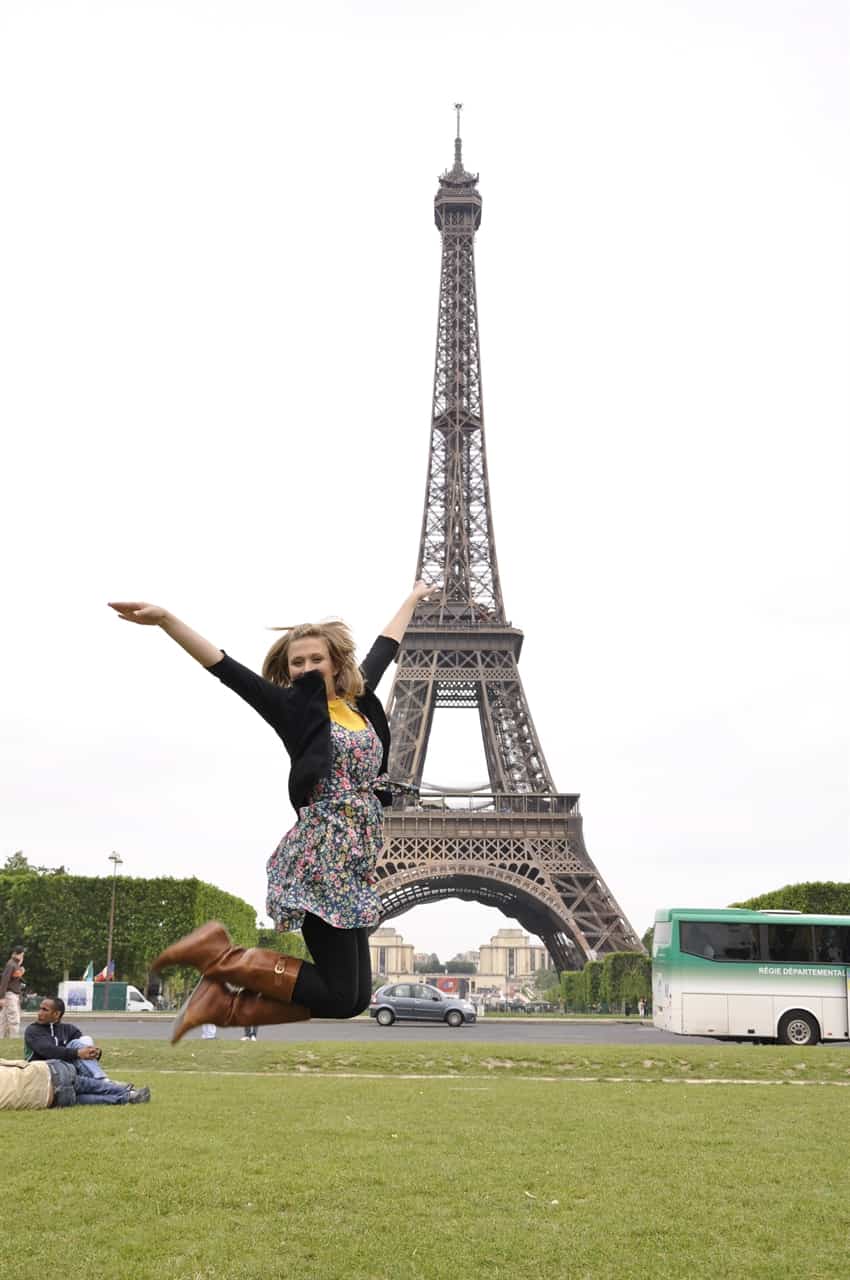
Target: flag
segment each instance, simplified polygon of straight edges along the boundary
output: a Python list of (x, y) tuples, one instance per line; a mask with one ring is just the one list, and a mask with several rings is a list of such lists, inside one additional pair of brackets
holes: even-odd
[(93, 980), (96, 982), (101, 981), (110, 981), (114, 978), (115, 968), (115, 964), (114, 960), (110, 960), (109, 964), (102, 969), (99, 973), (95, 975)]
[(89, 982), (94, 980), (93, 962), (90, 960), (82, 977), (81, 981)]

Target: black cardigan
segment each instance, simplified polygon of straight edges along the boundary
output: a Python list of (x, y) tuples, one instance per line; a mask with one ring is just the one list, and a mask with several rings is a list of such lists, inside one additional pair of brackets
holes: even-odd
[(51, 1023), (41, 1023), (34, 1021), (25, 1030), (25, 1057), (30, 1060), (58, 1060), (76, 1063), (79, 1057), (79, 1049), (66, 1047), (69, 1041), (79, 1039), (83, 1033), (74, 1025), (58, 1021)]
[[(309, 671), (285, 688), (271, 683), (226, 655), (208, 670), (253, 707), (277, 733), (290, 756), (289, 797), (296, 810), (307, 804), (313, 789), (319, 781), (330, 776), (332, 765), (331, 725), (324, 679), (318, 671)], [(356, 701), (356, 708), (369, 722), (377, 734), (383, 749), (380, 773), (385, 772), (390, 749), (390, 733), (383, 707), (373, 691), (398, 650), (398, 641), (379, 635), (360, 667), (367, 687)], [(389, 791), (377, 791), (376, 795), (385, 807), (391, 803), (392, 797)]]

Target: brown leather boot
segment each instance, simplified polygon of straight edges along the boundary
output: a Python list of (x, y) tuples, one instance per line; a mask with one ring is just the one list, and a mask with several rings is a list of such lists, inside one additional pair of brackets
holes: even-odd
[(204, 977), (197, 985), (179, 1012), (172, 1029), (171, 1043), (175, 1044), (190, 1030), (205, 1023), (211, 1023), (219, 1027), (274, 1025), (311, 1019), (310, 1011), (301, 1005), (277, 1001), (248, 990), (232, 991), (218, 982)]
[(264, 948), (244, 948), (231, 947), (203, 969), (204, 977), (259, 993), (274, 1000), (288, 1002), (292, 1000), (294, 987), (303, 962), (299, 958), (283, 955)]
[(183, 937), (163, 951), (152, 964), (151, 968), (155, 973), (172, 966), (191, 966), (203, 973), (220, 956), (232, 948), (232, 941), (224, 926), (218, 922), (213, 921), (206, 923)]

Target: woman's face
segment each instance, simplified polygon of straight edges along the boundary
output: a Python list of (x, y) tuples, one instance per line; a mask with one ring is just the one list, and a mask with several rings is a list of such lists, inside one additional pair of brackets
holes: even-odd
[(328, 698), (336, 698), (335, 678), (338, 673), (332, 665), (327, 642), (320, 636), (308, 636), (290, 643), (288, 654), (289, 676), (292, 682), (309, 671), (318, 670), (324, 679)]

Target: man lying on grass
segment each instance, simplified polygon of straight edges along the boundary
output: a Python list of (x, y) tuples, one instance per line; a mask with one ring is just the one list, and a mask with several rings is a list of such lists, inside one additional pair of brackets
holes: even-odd
[(79, 1070), (74, 1063), (56, 1060), (38, 1061), (0, 1060), (0, 1110), (23, 1110), (98, 1104), (117, 1105), (148, 1102), (151, 1097), (149, 1088), (136, 1089), (132, 1086), (93, 1077)]

